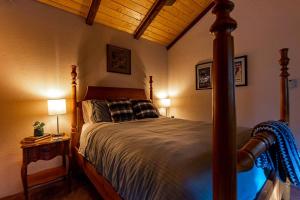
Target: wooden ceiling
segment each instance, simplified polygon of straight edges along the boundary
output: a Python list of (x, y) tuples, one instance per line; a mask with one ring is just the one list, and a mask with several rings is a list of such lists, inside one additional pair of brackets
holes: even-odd
[(38, 1), (87, 18), (86, 23), (91, 25), (94, 21), (119, 30), (133, 34), (136, 39), (141, 37), (151, 41), (159, 43), (168, 47), (169, 48), (186, 32), (209, 11), (213, 5), (212, 0), (176, 0), (171, 7), (164, 4), (165, 2), (171, 0), (36, 0)]

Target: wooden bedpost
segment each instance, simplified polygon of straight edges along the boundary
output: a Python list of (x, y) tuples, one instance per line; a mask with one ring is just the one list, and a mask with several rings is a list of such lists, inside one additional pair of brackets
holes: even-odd
[[(262, 132), (251, 138), (242, 148), (238, 150), (238, 166), (237, 164), (238, 171), (248, 171), (254, 166), (256, 158), (269, 149), (273, 145), (274, 145), (276, 141), (275, 137), (271, 134), (267, 132)], [(289, 97), (288, 78), (289, 74), (287, 65), (289, 64), (288, 51), (289, 49), (285, 48), (280, 50), (281, 57), (279, 62), (282, 67), (280, 77), (281, 75), (281, 82), (280, 99), (281, 97), (280, 105), (280, 109), (281, 113), (280, 116), (280, 120), (289, 123)]]
[(280, 73), (281, 81), (280, 106), (280, 120), (285, 122), (289, 123), (289, 97), (288, 78), (289, 76), (288, 69), (287, 65), (289, 64), (288, 52), (288, 48), (284, 48), (280, 50), (281, 58), (279, 61), (279, 62), (281, 66), (281, 75)]
[[(77, 66), (73, 65), (72, 66), (72, 70), (71, 74), (72, 78), (72, 124), (71, 133), (72, 143), (76, 141), (77, 140), (73, 140), (74, 136), (77, 132), (77, 81), (77, 74), (76, 70)], [(72, 144), (72, 147), (74, 147), (78, 144)]]
[[(288, 72), (288, 67), (287, 67), (289, 63), (288, 52), (289, 49), (287, 48), (282, 48), (284, 49), (280, 49), (280, 53), (281, 57), (279, 61), (279, 63), (281, 66), (281, 71), (280, 78), (281, 76), (280, 93), (280, 120), (287, 123), (289, 126), (289, 118), (290, 120), (289, 111), (289, 82), (288, 78), (290, 74)], [(283, 199), (290, 199), (290, 187), (287, 187), (284, 195)]]
[(149, 78), (150, 92), (150, 99), (153, 103), (153, 86), (152, 88), (153, 81), (152, 76), (149, 76), (150, 80)]
[(236, 21), (230, 17), (230, 12), (233, 10), (234, 6), (233, 2), (226, 0), (214, 0), (215, 6), (212, 12), (216, 15), (216, 19), (210, 30), (215, 36), (213, 50), (213, 65), (212, 69), (213, 91), (213, 167), (213, 200), (236, 200), (236, 180), (237, 178), (236, 173), (237, 155), (236, 146), (236, 121), (235, 98), (235, 88), (233, 64), (234, 54), (234, 40), (231, 34), (232, 31), (236, 29), (237, 25)]

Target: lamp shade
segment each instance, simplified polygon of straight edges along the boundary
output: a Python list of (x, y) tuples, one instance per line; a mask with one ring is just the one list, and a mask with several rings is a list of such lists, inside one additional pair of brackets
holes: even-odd
[(48, 114), (51, 115), (56, 115), (65, 114), (66, 112), (66, 100), (64, 99), (58, 99), (56, 100), (48, 100)]
[(170, 107), (171, 103), (171, 100), (168, 98), (162, 98), (164, 99), (160, 99), (160, 103), (162, 108), (166, 108)]

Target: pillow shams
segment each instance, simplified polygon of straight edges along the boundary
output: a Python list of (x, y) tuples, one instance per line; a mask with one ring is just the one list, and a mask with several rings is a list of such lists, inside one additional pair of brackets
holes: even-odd
[(129, 121), (134, 119), (134, 115), (132, 107), (131, 101), (127, 100), (120, 100), (118, 101), (107, 101), (107, 104), (110, 112), (111, 118), (112, 121), (115, 122)]
[(157, 118), (159, 117), (159, 113), (158, 113), (156, 108), (152, 103), (150, 100), (131, 100), (133, 109), (135, 116), (136, 119), (153, 118)]
[(102, 100), (97, 100), (93, 99), (95, 100), (91, 100), (92, 108), (92, 117), (95, 123), (96, 122), (112, 122), (109, 109), (107, 104), (106, 101)]
[(93, 111), (92, 107), (91, 100), (85, 100), (87, 101), (82, 101), (82, 106), (83, 118), (85, 123), (90, 123), (90, 122), (94, 123), (93, 115), (92, 114), (92, 109)]

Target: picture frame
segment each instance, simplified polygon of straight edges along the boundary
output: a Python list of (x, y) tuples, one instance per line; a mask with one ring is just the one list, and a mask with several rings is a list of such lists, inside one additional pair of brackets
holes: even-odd
[(107, 44), (107, 72), (111, 72), (115, 73), (126, 74), (130, 75), (131, 73), (131, 50), (129, 49), (124, 48), (116, 46), (109, 44)]
[[(205, 62), (197, 64), (196, 67), (196, 90), (211, 89), (212, 87), (212, 67), (213, 61), (208, 61), (210, 62)], [(248, 85), (247, 72), (247, 57), (245, 54), (244, 56), (240, 56), (235, 58), (234, 61), (234, 66), (235, 80), (235, 84), (237, 87), (242, 86), (246, 86)]]
[(236, 57), (234, 60), (234, 65), (235, 81), (235, 85), (238, 86), (246, 86), (248, 85), (247, 74), (247, 57), (245, 54), (244, 56)]
[(212, 71), (212, 62), (205, 62), (196, 65), (196, 90), (210, 89), (212, 88), (211, 73), (212, 75), (211, 69)]

